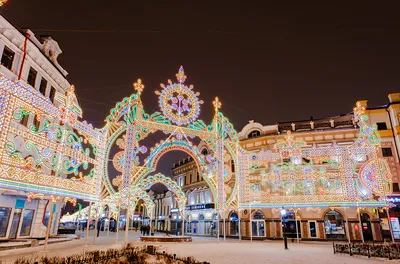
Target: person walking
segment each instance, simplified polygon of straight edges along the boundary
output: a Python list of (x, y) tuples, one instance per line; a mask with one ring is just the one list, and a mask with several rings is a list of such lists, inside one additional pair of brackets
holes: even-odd
[(101, 229), (101, 222), (99, 218), (97, 221), (97, 237), (99, 237), (99, 233)]
[(150, 227), (148, 224), (146, 227), (146, 235), (149, 236), (150, 234)]

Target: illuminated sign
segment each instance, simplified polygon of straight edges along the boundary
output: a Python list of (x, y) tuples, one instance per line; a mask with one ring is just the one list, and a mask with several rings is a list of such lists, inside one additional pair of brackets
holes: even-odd
[(209, 203), (207, 204), (200, 204), (192, 205), (188, 205), (184, 208), (187, 210), (196, 210), (209, 209), (213, 209), (215, 208), (213, 203)]
[(171, 213), (175, 213), (179, 212), (179, 209), (177, 208), (171, 208), (170, 211)]
[(378, 199), (381, 201), (385, 201), (391, 203), (400, 203), (400, 197), (396, 196), (392, 197), (382, 198)]

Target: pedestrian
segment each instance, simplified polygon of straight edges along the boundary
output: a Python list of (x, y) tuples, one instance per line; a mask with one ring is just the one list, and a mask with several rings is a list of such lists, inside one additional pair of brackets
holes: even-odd
[(99, 237), (99, 235), (101, 228), (101, 222), (99, 218), (97, 221), (97, 237)]
[(150, 234), (150, 225), (147, 225), (146, 230), (146, 235), (149, 236)]

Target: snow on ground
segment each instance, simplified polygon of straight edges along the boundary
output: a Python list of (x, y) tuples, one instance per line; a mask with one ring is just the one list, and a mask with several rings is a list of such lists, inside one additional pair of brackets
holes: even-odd
[[(284, 264), (288, 263), (305, 264), (332, 264), (358, 264), (384, 264), (385, 260), (373, 258), (369, 259), (365, 257), (333, 254), (332, 243), (298, 243), (288, 242), (289, 250), (284, 250), (282, 241), (241, 241), (228, 239), (225, 243), (221, 238), (220, 243), (214, 238), (208, 238), (194, 237), (192, 243), (155, 243), (162, 249), (178, 256), (192, 256), (201, 261), (206, 261), (214, 264), (234, 264), (238, 263), (243, 264), (252, 263), (275, 263)], [(96, 238), (96, 244), (92, 246), (93, 240), (93, 236), (88, 238), (88, 245), (86, 248), (84, 239), (49, 245), (46, 252), (43, 251), (43, 247), (29, 248), (24, 248), (0, 252), (0, 263), (10, 263), (20, 257), (24, 257), (33, 258), (45, 255), (60, 257), (97, 249), (104, 250), (108, 248), (116, 248), (122, 246), (124, 239), (124, 232), (120, 232), (118, 244), (116, 244), (115, 233), (111, 233), (107, 238), (106, 232), (102, 232), (99, 238)], [(142, 245), (145, 244), (138, 241), (138, 233), (131, 231), (129, 235), (130, 242)], [(400, 263), (397, 260), (393, 263)]]

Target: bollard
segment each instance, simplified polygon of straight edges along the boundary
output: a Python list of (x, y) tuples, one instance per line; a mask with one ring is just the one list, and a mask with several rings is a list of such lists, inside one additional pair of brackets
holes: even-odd
[(368, 244), (367, 246), (368, 258), (371, 258), (370, 251), (370, 247)]
[(336, 253), (335, 249), (335, 245), (333, 241), (333, 249), (334, 255)]
[(349, 253), (351, 257), (353, 254), (351, 250), (351, 244), (349, 244)]

